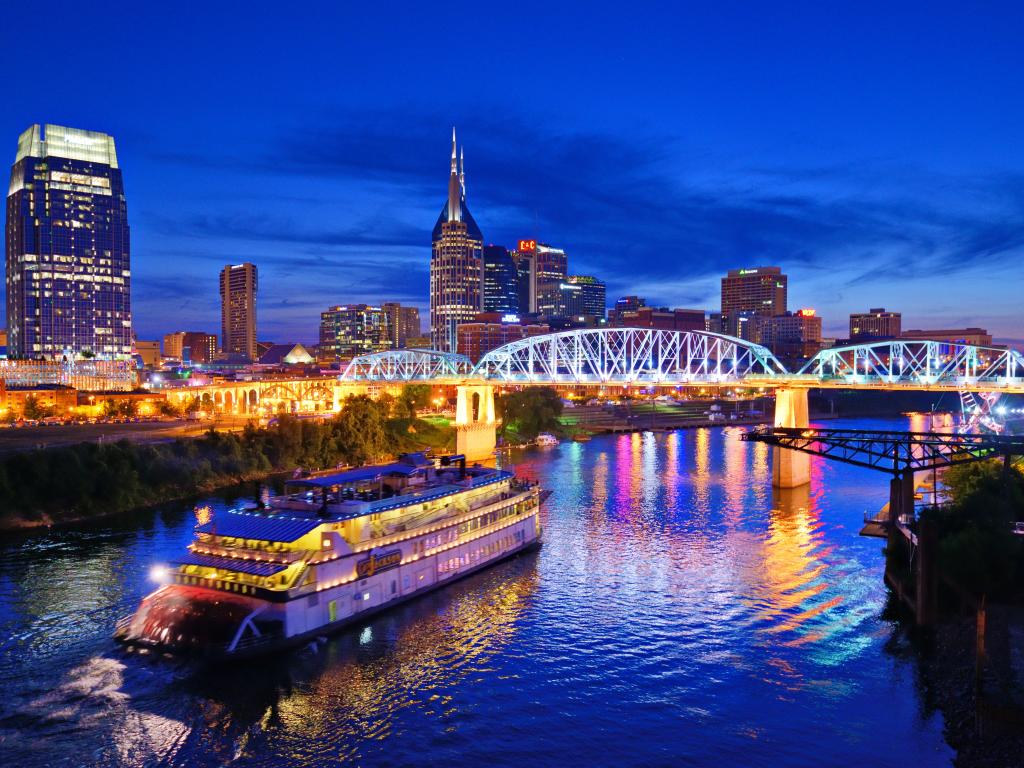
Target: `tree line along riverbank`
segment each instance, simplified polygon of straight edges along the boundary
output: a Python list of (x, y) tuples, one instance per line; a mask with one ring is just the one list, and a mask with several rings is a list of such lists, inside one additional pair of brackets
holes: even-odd
[(423, 394), (414, 390), (399, 397), (374, 400), (365, 396), (350, 397), (336, 416), (320, 421), (282, 415), (270, 426), (261, 428), (251, 424), (238, 433), (210, 431), (200, 437), (155, 444), (127, 442), (83, 443), (64, 447), (29, 451), (0, 458), (0, 531), (83, 521), (209, 491), (241, 481), (258, 479), (299, 467), (314, 470), (346, 464), (361, 465), (406, 451), (430, 449), (449, 450), (454, 449), (454, 429), (446, 423), (416, 417)]

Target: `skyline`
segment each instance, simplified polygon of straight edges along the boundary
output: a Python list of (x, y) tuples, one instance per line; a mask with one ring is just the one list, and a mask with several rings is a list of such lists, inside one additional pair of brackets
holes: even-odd
[[(113, 134), (124, 173), (133, 242), (133, 314), (139, 339), (156, 338), (182, 327), (215, 331), (219, 324), (217, 274), (225, 264), (252, 261), (261, 270), (260, 337), (280, 341), (315, 341), (319, 312), (338, 303), (399, 301), (426, 308), (431, 228), (444, 198), (451, 124), (466, 147), (466, 187), (487, 242), (508, 246), (525, 236), (565, 248), (575, 271), (605, 279), (609, 298), (638, 293), (657, 305), (717, 309), (720, 277), (730, 268), (777, 264), (792, 277), (790, 307), (813, 306), (825, 319), (825, 334), (842, 336), (850, 314), (876, 305), (903, 312), (905, 328), (981, 325), (999, 340), (1022, 340), (1016, 297), (1024, 238), (1024, 159), (1017, 143), (1024, 107), (1006, 95), (1019, 91), (1023, 60), (1014, 42), (1018, 8), (984, 20), (943, 8), (923, 17), (905, 8), (876, 29), (861, 15), (821, 9), (767, 22), (754, 11), (692, 9), (637, 19), (633, 28), (617, 31), (613, 17), (588, 16), (591, 33), (570, 51), (556, 43), (574, 17), (567, 11), (505, 16), (451, 11), (409, 14), (388, 20), (325, 8), (310, 30), (279, 19), (278, 56), (260, 57), (247, 46), (273, 25), (264, 18), (229, 16), (238, 38), (221, 36), (227, 10), (194, 29), (150, 11), (93, 17), (69, 4), (54, 43), (71, 41), (109, 24), (122, 62), (110, 87), (86, 89), (59, 73), (67, 62), (58, 55), (42, 60), (36, 78), (13, 78), (0, 126), (11, 162), (18, 134), (34, 122), (69, 125)], [(471, 18), (501, 30), (501, 39), (528, 39), (543, 57), (499, 57), (500, 45), (480, 35)], [(16, 8), (2, 40), (7, 56), (26, 56), (31, 43), (18, 34), (28, 9)], [(459, 87), (442, 87), (437, 74), (472, 59), (474, 66), (459, 66)], [(449, 47), (431, 45), (436, 34), (465, 42)], [(190, 56), (179, 56), (176, 31), (190, 43)], [(386, 35), (389, 56), (368, 55)]]

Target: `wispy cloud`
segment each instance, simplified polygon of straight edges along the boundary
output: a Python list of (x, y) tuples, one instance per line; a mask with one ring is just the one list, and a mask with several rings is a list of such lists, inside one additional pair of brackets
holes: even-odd
[[(717, 303), (717, 278), (725, 269), (760, 263), (780, 264), (830, 301), (856, 303), (892, 281), (977, 274), (978, 269), (1015, 266), (1024, 250), (1024, 178), (1007, 174), (950, 179), (880, 160), (874, 165), (840, 164), (821, 168), (735, 167), (711, 174), (678, 138), (661, 135), (621, 138), (594, 132), (567, 133), (547, 130), (543, 122), (475, 116), (465, 124), (469, 205), (489, 241), (509, 243), (526, 234), (567, 247), (573, 270), (595, 273), (608, 281), (610, 294), (644, 292), (655, 302), (675, 306)], [(335, 196), (351, 202), (335, 222), (281, 215), (273, 200), (247, 202), (245, 210), (192, 214), (153, 222), (162, 237), (237, 243), (272, 243), (282, 250), (269, 260), (275, 267), (320, 272), (336, 270), (339, 281), (356, 285), (372, 300), (400, 295), (425, 303), (430, 230), (444, 194), (447, 165), (446, 124), (437, 114), (384, 111), (322, 120), (280, 136), (260, 153), (215, 160), (233, 172), (314, 178), (335, 185)], [(369, 184), (388, 190), (393, 206), (367, 205), (365, 191)], [(210, 164), (214, 158), (164, 155), (163, 162)], [(303, 287), (326, 299), (334, 286)]]

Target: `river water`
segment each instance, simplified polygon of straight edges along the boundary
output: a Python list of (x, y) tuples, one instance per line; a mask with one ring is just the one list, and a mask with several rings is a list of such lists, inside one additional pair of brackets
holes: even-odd
[[(769, 449), (739, 440), (739, 428), (719, 427), (667, 433), (625, 434), (530, 451), (515, 457), (518, 469), (554, 491), (543, 511), (545, 546), (345, 631), (322, 646), (237, 668), (215, 669), (123, 653), (110, 639), (113, 626), (150, 588), (147, 571), (190, 541), (195, 520), (192, 502), (72, 530), (34, 534), (0, 543), (0, 752), (4, 766), (102, 765), (263, 766), (290, 765), (515, 765), (914, 766), (949, 765), (953, 754), (943, 740), (941, 715), (927, 709), (907, 639), (887, 614), (880, 540), (857, 537), (864, 513), (885, 503), (887, 480), (881, 473), (815, 460), (809, 489), (773, 493)], [(841, 421), (851, 427), (907, 428), (905, 420)], [(220, 495), (201, 501), (217, 509), (238, 499)]]

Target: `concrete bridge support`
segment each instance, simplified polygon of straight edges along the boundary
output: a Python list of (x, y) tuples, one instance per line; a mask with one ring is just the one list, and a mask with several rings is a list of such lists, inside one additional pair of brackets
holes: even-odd
[(481, 384), (479, 385), (460, 385), (457, 389), (456, 428), (456, 448), (458, 453), (465, 455), (468, 461), (478, 461), (492, 458), (496, 445), (496, 422), (494, 402), (494, 389), (491, 385)]
[[(773, 485), (777, 488), (795, 488), (809, 483), (810, 456), (801, 452), (774, 446), (772, 459), (773, 467)], [(808, 390), (801, 388), (781, 388), (776, 391), (776, 400), (774, 426), (785, 428), (806, 428), (809, 424)]]

